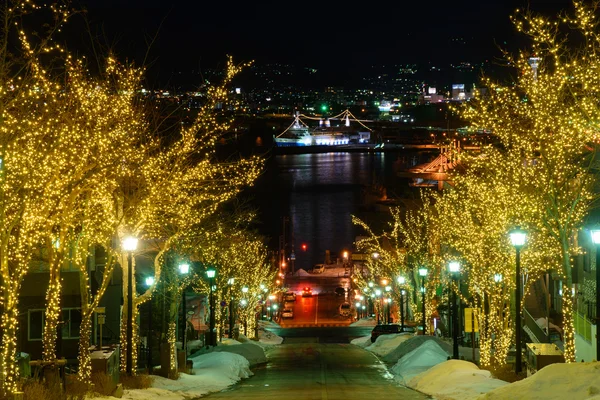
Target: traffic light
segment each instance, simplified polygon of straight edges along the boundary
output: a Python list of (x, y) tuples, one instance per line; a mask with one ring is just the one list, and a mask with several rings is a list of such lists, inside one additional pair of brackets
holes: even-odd
[(307, 250), (307, 245), (306, 243), (302, 243), (301, 246), (302, 250), (305, 251)]
[(328, 111), (329, 108), (327, 104), (322, 104), (321, 107), (321, 111), (325, 112)]

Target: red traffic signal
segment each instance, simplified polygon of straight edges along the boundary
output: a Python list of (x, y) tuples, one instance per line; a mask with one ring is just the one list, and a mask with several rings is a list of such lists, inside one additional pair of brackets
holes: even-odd
[(307, 245), (306, 243), (302, 243), (301, 246), (302, 250), (305, 251), (307, 250)]

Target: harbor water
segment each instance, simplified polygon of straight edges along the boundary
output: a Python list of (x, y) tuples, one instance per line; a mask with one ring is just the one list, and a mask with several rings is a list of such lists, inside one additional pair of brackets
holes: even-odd
[[(310, 269), (314, 264), (323, 263), (328, 249), (334, 262), (346, 250), (351, 251), (357, 236), (365, 234), (363, 229), (352, 223), (352, 215), (356, 216), (377, 229), (383, 228), (389, 219), (389, 210), (374, 201), (379, 198), (409, 199), (418, 197), (417, 189), (409, 186), (410, 179), (396, 177), (398, 169), (417, 162), (417, 158), (423, 158), (419, 154), (399, 151), (395, 152), (338, 152), (307, 154), (272, 155), (267, 162), (266, 170), (252, 189), (245, 193), (258, 212), (259, 231), (268, 238), (270, 249), (279, 250), (284, 230), (288, 256), (293, 245), (295, 257), (295, 269)], [(306, 250), (302, 250), (302, 244), (306, 244)]]

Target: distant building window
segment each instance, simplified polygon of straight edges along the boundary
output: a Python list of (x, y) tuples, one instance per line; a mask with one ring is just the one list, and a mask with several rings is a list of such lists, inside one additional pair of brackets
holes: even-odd
[(43, 329), (44, 323), (44, 309), (40, 310), (28, 310), (28, 340), (31, 341), (42, 340)]
[[(61, 328), (62, 338), (65, 339), (79, 339), (79, 332), (82, 319), (81, 314), (81, 309), (77, 308), (66, 308), (62, 310)], [(32, 309), (28, 311), (28, 341), (35, 341), (42, 340), (44, 326), (45, 324), (45, 310), (41, 309)]]
[(81, 314), (81, 309), (77, 308), (72, 308), (68, 309), (63, 309), (62, 312), (62, 335), (63, 339), (78, 339), (79, 335), (80, 327), (82, 319)]

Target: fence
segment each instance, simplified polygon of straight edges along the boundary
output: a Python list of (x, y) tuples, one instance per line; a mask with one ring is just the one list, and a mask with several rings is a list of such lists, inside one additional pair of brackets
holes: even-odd
[(588, 318), (578, 312), (576, 312), (574, 316), (575, 324), (575, 329), (576, 333), (583, 337), (587, 342), (591, 343), (592, 339), (591, 326), (592, 324)]

